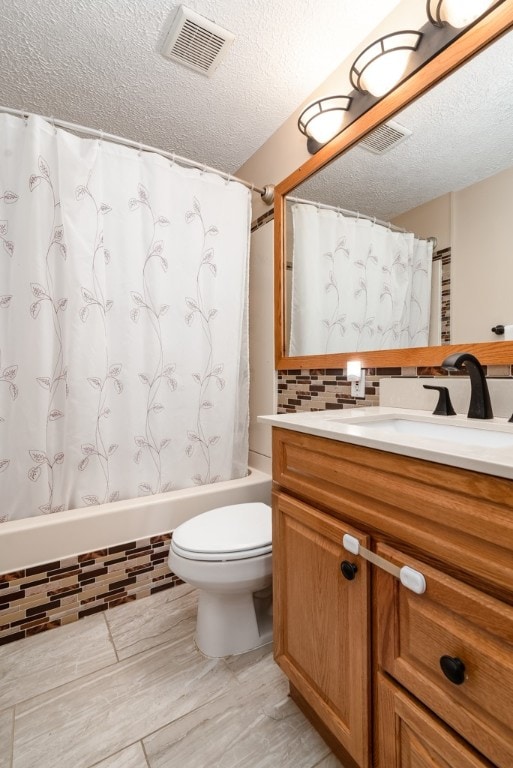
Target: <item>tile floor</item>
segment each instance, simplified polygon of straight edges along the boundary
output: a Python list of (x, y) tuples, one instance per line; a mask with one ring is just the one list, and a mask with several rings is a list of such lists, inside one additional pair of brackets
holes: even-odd
[(288, 683), (273, 660), (270, 646), (236, 657), (219, 660), (205, 658), (194, 646), (196, 593), (186, 584), (17, 642), (0, 647), (0, 768), (207, 768), (343, 768), (287, 695)]

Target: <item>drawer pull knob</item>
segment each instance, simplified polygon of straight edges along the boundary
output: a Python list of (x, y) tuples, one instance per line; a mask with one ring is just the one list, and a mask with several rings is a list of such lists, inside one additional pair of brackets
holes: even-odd
[(351, 581), (355, 578), (357, 571), (357, 565), (346, 560), (344, 560), (341, 564), (340, 568), (343, 575), (346, 579)]
[(465, 680), (465, 665), (463, 661), (456, 657), (452, 657), (444, 654), (440, 659), (440, 666), (443, 673), (449, 681), (457, 685), (461, 685)]

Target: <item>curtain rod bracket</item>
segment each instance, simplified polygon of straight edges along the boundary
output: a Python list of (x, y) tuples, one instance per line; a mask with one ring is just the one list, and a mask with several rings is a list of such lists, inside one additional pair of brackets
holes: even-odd
[(261, 198), (266, 205), (271, 205), (274, 201), (274, 185), (265, 185), (261, 194)]

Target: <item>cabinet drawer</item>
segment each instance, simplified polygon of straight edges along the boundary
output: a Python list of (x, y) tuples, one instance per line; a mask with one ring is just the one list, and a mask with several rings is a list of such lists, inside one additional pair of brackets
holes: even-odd
[(385, 536), (410, 552), (420, 554), (433, 562), (444, 563), (453, 575), (488, 592), (500, 593), (500, 598), (512, 604), (513, 570), (513, 486), (512, 481), (341, 442), (273, 427), (273, 477), (275, 485), (347, 522), (376, 536)]
[[(384, 545), (379, 545), (376, 552), (400, 566), (407, 564), (421, 571), (426, 579), (427, 588), (423, 595), (416, 595), (402, 587), (392, 576), (376, 568), (375, 593), (379, 598), (379, 606), (376, 611), (378, 639), (378, 665), (398, 681), (496, 765), (505, 768), (513, 767), (513, 608), (421, 563), (415, 561)], [(440, 661), (443, 656), (464, 662), (463, 681), (459, 683), (451, 682), (442, 671)]]
[(377, 680), (378, 728), (375, 768), (491, 768), (491, 764), (483, 758), (406, 693), (379, 673)]

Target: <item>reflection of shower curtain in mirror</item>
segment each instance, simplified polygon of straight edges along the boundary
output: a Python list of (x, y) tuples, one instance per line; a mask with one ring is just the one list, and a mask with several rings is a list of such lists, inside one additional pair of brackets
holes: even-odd
[(415, 238), (413, 233), (397, 232), (369, 220), (345, 216), (335, 210), (318, 208), (314, 205), (296, 204), (292, 207), (293, 229), (293, 260), (291, 326), (289, 355), (302, 355), (425, 346), (428, 342), (431, 285), (432, 242)]

